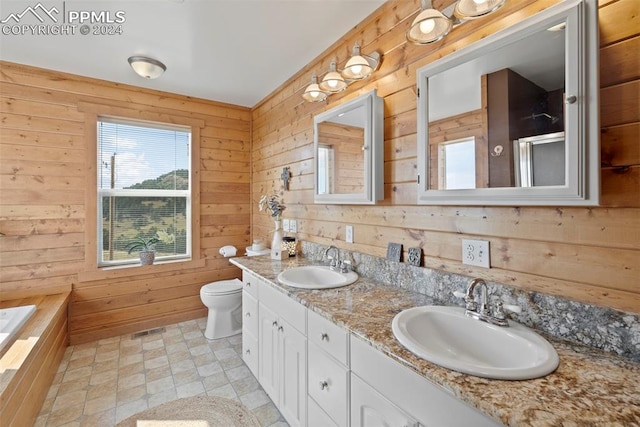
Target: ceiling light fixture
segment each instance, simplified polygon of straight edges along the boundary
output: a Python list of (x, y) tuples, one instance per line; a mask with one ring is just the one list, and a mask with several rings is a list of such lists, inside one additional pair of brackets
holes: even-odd
[(166, 66), (161, 62), (157, 60), (147, 57), (143, 56), (132, 56), (128, 58), (128, 62), (136, 73), (142, 77), (148, 79), (154, 79), (160, 77), (166, 70)]
[(320, 88), (317, 81), (317, 77), (314, 73), (311, 79), (311, 84), (307, 86), (302, 96), (306, 101), (311, 102), (319, 102), (323, 101), (327, 98), (328, 94), (322, 90)]
[(346, 89), (352, 82), (365, 79), (370, 76), (373, 72), (379, 68), (381, 61), (381, 57), (378, 52), (374, 52), (370, 55), (361, 54), (359, 44), (356, 42), (354, 46), (352, 55), (345, 65), (345, 69), (339, 72), (335, 61), (331, 62), (329, 71), (325, 74), (321, 82), (318, 85), (316, 73), (312, 76), (311, 83), (306, 88), (302, 96), (306, 101), (313, 102), (318, 102), (323, 101), (331, 94), (340, 92)]
[(441, 12), (433, 8), (431, 0), (422, 0), (422, 10), (414, 20), (406, 35), (407, 40), (415, 44), (428, 44), (438, 42), (448, 35), (452, 28), (461, 24), (465, 21), (479, 18), (495, 12), (505, 4), (508, 0), (459, 0)]

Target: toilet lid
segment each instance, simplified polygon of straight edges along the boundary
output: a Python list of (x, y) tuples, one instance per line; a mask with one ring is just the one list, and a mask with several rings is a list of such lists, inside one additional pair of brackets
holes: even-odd
[(204, 293), (208, 295), (223, 295), (235, 293), (242, 291), (242, 282), (236, 278), (231, 280), (227, 280), (212, 282), (203, 286), (201, 289), (201, 293)]

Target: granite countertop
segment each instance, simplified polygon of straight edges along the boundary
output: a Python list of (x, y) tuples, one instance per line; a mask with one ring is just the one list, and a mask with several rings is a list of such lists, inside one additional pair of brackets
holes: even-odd
[(542, 378), (522, 381), (491, 380), (460, 373), (435, 365), (414, 355), (396, 341), (391, 330), (392, 319), (398, 312), (411, 307), (439, 303), (426, 296), (396, 287), (381, 284), (361, 276), (354, 284), (345, 287), (325, 290), (303, 290), (282, 285), (275, 279), (282, 270), (296, 266), (313, 264), (306, 259), (300, 257), (279, 261), (263, 256), (230, 259), (231, 263), (269, 281), (274, 287), (310, 309), (368, 341), (372, 346), (431, 381), (447, 389), (461, 400), (506, 425), (515, 426), (529, 425), (533, 426), (590, 425), (625, 426), (640, 425), (640, 365), (624, 358), (579, 344), (575, 344), (542, 334), (555, 347), (561, 362), (556, 371)]

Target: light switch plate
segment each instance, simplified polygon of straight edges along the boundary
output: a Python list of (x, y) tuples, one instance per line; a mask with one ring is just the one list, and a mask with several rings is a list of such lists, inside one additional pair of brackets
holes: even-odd
[(289, 223), (289, 232), (296, 233), (297, 231), (297, 220), (293, 219), (291, 219)]
[(283, 231), (285, 232), (289, 232), (290, 230), (290, 220), (288, 219), (283, 219)]
[(345, 239), (347, 243), (354, 243), (353, 226), (349, 225), (348, 224), (345, 228), (345, 235), (346, 233)]
[(463, 264), (472, 265), (486, 268), (490, 268), (490, 262), (489, 241), (480, 240), (462, 239), (462, 260)]

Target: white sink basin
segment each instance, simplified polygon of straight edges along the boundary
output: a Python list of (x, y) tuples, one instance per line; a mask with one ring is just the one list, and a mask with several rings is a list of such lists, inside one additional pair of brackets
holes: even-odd
[(509, 321), (509, 327), (496, 326), (465, 316), (463, 307), (423, 306), (404, 310), (395, 316), (392, 323), (393, 334), (399, 342), (411, 352), (428, 361), (453, 370), (480, 377), (496, 379), (513, 380), (533, 379), (547, 375), (557, 368), (559, 361), (557, 353), (550, 343), (532, 330), (520, 324)]
[(302, 266), (295, 267), (282, 271), (277, 278), (279, 282), (285, 285), (298, 288), (313, 289), (325, 289), (341, 287), (354, 283), (358, 278), (358, 274), (354, 272), (343, 273), (331, 270), (326, 266)]

